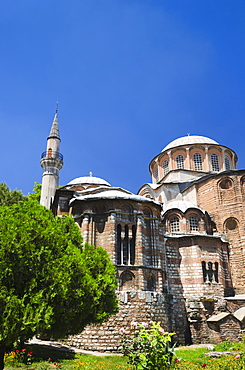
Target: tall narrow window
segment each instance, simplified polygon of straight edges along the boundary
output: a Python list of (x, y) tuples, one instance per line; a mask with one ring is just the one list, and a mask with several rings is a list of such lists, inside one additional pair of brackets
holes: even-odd
[(156, 180), (157, 183), (159, 180), (158, 167), (156, 167), (154, 171), (154, 176)]
[(218, 156), (216, 154), (212, 154), (211, 157), (212, 171), (217, 171), (217, 172), (219, 171), (219, 167)]
[(136, 228), (133, 224), (132, 228), (132, 232), (130, 232), (129, 227), (128, 225), (125, 225), (124, 230), (123, 232), (122, 227), (119, 223), (119, 225), (117, 225), (117, 264), (122, 265), (133, 265), (135, 261), (135, 246), (136, 232)]
[(168, 162), (169, 161), (165, 160), (163, 162), (162, 168), (163, 166), (164, 174), (165, 176), (169, 171), (169, 167)]
[(230, 161), (228, 157), (226, 155), (225, 157), (225, 170), (230, 170)]
[(193, 232), (198, 231), (198, 219), (195, 217), (191, 216), (189, 220), (190, 227), (190, 231)]
[(214, 278), (217, 283), (219, 282), (218, 275), (218, 262), (215, 262), (214, 264), (215, 268), (214, 273)]
[(200, 153), (195, 153), (193, 157), (194, 163), (194, 169), (197, 170), (197, 171), (202, 170), (202, 157)]
[(184, 159), (183, 155), (178, 155), (176, 158), (176, 165), (177, 169), (184, 169)]
[(180, 230), (179, 225), (179, 221), (178, 217), (174, 217), (170, 219), (170, 229), (172, 233), (175, 232), (179, 232)]
[(207, 279), (207, 275), (206, 262), (205, 261), (202, 261), (202, 268), (203, 276), (203, 280), (205, 283)]
[(202, 157), (200, 153), (195, 153), (193, 157), (194, 163), (194, 170), (198, 171), (202, 171)]
[(121, 265), (122, 264), (122, 260), (121, 243), (121, 229), (122, 229), (120, 224), (118, 224), (117, 227), (117, 264)]

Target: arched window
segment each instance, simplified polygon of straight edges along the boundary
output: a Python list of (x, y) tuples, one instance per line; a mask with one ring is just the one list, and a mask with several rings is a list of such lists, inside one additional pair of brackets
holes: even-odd
[(195, 153), (193, 157), (194, 163), (194, 169), (197, 170), (197, 171), (202, 170), (202, 157), (200, 153)]
[(228, 157), (226, 155), (225, 157), (225, 170), (230, 170), (231, 169), (230, 166), (230, 161)]
[(165, 176), (169, 171), (168, 160), (164, 160), (163, 163), (162, 168), (163, 166), (164, 174)]
[(218, 156), (216, 154), (212, 154), (211, 157), (212, 172), (213, 171), (219, 172), (217, 171), (219, 171), (219, 167)]
[(156, 180), (157, 183), (159, 180), (158, 167), (156, 167), (154, 171), (154, 176)]
[(177, 232), (181, 231), (180, 230), (179, 225), (179, 218), (177, 217), (172, 217), (170, 220), (170, 229), (172, 233)]
[(183, 155), (178, 155), (176, 158), (176, 165), (177, 169), (184, 169), (184, 159)]
[(198, 224), (199, 222), (197, 218), (193, 216), (192, 215), (189, 219), (190, 229), (191, 232), (195, 232), (199, 230)]
[(126, 224), (123, 231), (121, 224), (117, 225), (117, 264), (122, 265), (134, 265), (135, 259), (135, 246), (136, 232), (136, 228), (134, 224), (131, 231), (129, 228)]

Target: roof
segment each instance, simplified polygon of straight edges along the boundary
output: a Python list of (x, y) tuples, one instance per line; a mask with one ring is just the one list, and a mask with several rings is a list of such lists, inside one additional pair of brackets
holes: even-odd
[(170, 149), (178, 146), (194, 144), (219, 144), (216, 141), (207, 137), (194, 135), (190, 135), (182, 137), (181, 137), (174, 140), (167, 145), (162, 151), (163, 152), (168, 149)]
[(204, 213), (206, 212), (192, 203), (188, 201), (176, 200), (174, 200), (167, 203), (166, 207), (163, 207), (163, 209), (164, 213), (168, 211), (169, 210), (174, 209), (178, 209), (182, 211), (183, 213), (186, 212), (187, 209), (194, 208), (199, 210)]
[(120, 188), (110, 188), (106, 189), (102, 187), (101, 188), (97, 188), (96, 192), (82, 192), (74, 198), (71, 201), (71, 203), (77, 200), (81, 200), (85, 201), (87, 200), (108, 199), (120, 199), (131, 200), (141, 202), (145, 202), (157, 204), (159, 205), (159, 203), (149, 198), (143, 197), (145, 196), (136, 195), (130, 192)]
[(245, 317), (245, 307), (242, 307), (240, 308), (234, 312), (234, 316), (240, 321), (243, 321)]
[(51, 128), (50, 133), (48, 138), (56, 138), (60, 139), (59, 129), (58, 120), (58, 113), (56, 109), (56, 114), (55, 114), (53, 122)]
[(221, 313), (220, 313), (216, 315), (214, 315), (207, 319), (207, 322), (218, 322), (224, 318), (232, 314), (224, 312), (223, 312)]
[(105, 180), (97, 177), (91, 176), (82, 176), (84, 177), (80, 177), (76, 178), (68, 183), (67, 185), (73, 185), (90, 184), (99, 185), (103, 185), (112, 186)]

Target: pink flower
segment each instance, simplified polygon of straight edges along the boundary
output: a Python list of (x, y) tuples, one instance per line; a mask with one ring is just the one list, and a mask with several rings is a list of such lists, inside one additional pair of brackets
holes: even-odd
[(132, 325), (130, 326), (137, 327), (139, 323), (135, 321), (133, 321), (129, 324)]
[(162, 328), (160, 330), (159, 328), (159, 332), (162, 334), (165, 334), (165, 330)]
[(20, 350), (16, 350), (16, 353), (20, 353)]
[(147, 326), (148, 328), (148, 323), (144, 322), (142, 322), (142, 326), (146, 328)]
[(126, 334), (126, 330), (123, 328), (122, 328), (118, 331), (122, 334)]
[(27, 349), (23, 349), (20, 351), (24, 352), (28, 350)]
[(239, 354), (235, 356), (235, 359), (240, 359), (240, 355)]

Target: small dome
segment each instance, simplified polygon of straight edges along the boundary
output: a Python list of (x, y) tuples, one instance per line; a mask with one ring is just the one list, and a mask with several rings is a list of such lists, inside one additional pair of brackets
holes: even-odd
[(214, 144), (219, 145), (216, 141), (211, 139), (207, 137), (194, 135), (189, 135), (187, 136), (181, 137), (170, 142), (162, 151), (163, 152), (166, 150), (176, 147), (184, 145), (197, 144)]
[(86, 184), (101, 185), (112, 186), (105, 180), (97, 177), (91, 176), (82, 176), (84, 177), (80, 177), (76, 178), (68, 183), (67, 185), (77, 185)]

